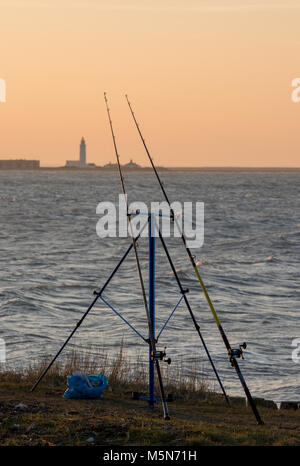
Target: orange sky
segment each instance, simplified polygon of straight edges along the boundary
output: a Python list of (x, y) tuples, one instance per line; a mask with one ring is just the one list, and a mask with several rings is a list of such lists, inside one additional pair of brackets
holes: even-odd
[(0, 78), (6, 79), (7, 103), (0, 103), (0, 158), (38, 158), (42, 165), (63, 165), (66, 159), (78, 158), (80, 140), (83, 135), (87, 142), (87, 161), (101, 165), (115, 159), (103, 98), (104, 90), (108, 93), (122, 164), (132, 158), (143, 166), (148, 164), (129, 113), (124, 94), (128, 93), (154, 159), (159, 166), (300, 166), (300, 105), (291, 101), (291, 80), (300, 75), (300, 1), (278, 0), (72, 0), (0, 0)]

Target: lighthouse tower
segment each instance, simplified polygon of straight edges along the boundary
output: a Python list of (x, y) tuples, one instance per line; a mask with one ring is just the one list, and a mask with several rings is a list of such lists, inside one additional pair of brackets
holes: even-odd
[(80, 145), (80, 166), (86, 166), (86, 145), (84, 137), (82, 137)]

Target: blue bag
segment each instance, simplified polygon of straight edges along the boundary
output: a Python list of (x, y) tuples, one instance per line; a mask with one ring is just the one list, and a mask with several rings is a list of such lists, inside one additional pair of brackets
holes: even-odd
[(65, 392), (63, 396), (66, 398), (93, 399), (97, 399), (102, 398), (104, 389), (107, 387), (108, 383), (107, 378), (102, 374), (93, 374), (86, 376), (84, 373), (76, 372), (75, 374), (67, 376), (68, 388)]

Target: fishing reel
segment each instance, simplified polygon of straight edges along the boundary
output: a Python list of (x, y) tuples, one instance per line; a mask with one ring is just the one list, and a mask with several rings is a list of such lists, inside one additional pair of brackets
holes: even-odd
[(159, 360), (165, 362), (169, 365), (171, 364), (171, 358), (167, 358), (166, 351), (166, 347), (164, 347), (164, 351), (159, 351), (151, 352), (151, 360), (156, 361), (154, 360)]
[(131, 216), (135, 216), (141, 214), (141, 213), (140, 209), (137, 209), (133, 210), (127, 213), (127, 215), (130, 219)]
[(238, 348), (232, 348), (229, 350), (228, 351), (229, 359), (231, 363), (232, 367), (234, 364), (234, 359), (240, 358), (244, 359), (243, 353), (243, 349), (246, 349), (247, 347), (247, 346), (246, 342), (244, 342), (238, 346), (240, 347)]

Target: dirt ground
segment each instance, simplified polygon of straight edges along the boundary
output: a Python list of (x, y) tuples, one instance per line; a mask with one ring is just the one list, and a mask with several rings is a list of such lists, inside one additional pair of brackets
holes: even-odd
[(153, 411), (149, 409), (146, 402), (132, 400), (130, 392), (109, 389), (105, 391), (102, 400), (72, 400), (63, 398), (64, 388), (43, 385), (32, 394), (28, 383), (0, 381), (0, 446), (19, 446), (108, 445), (141, 445), (148, 446), (165, 445), (181, 446), (220, 445), (300, 445), (300, 410), (285, 409), (279, 410), (258, 406), (265, 425), (258, 426), (251, 410), (245, 407), (243, 400), (233, 400), (230, 408), (226, 406), (223, 399), (218, 397), (203, 399), (193, 396), (175, 400), (169, 406), (171, 420), (167, 421), (163, 419), (161, 406), (158, 402)]

